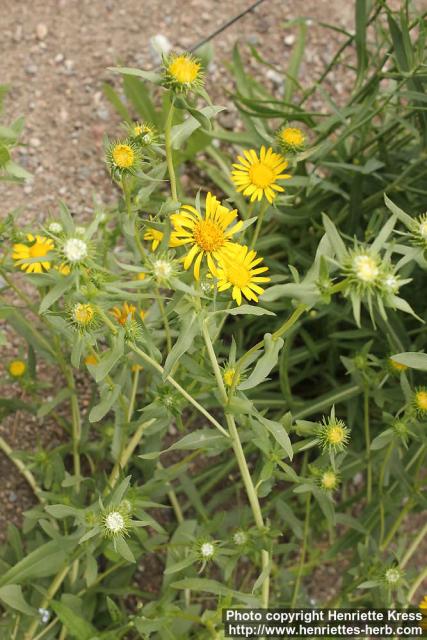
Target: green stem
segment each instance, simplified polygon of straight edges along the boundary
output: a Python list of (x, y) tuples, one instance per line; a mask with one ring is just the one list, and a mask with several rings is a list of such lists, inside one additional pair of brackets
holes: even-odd
[(384, 493), (383, 495), (384, 483), (385, 469), (387, 465), (392, 452), (395, 443), (391, 442), (389, 444), (381, 466), (379, 478), (380, 504), (380, 534), (379, 543), (381, 547), (383, 541), (385, 528), (384, 513)]
[(67, 380), (68, 386), (72, 393), (70, 403), (71, 401), (72, 431), (72, 439), (73, 461), (74, 472), (76, 479), (76, 492), (79, 493), (80, 489), (80, 478), (81, 474), (80, 455), (81, 425), (81, 421), (80, 412), (73, 373), (72, 370), (69, 369), (64, 372)]
[(427, 522), (424, 526), (414, 540), (405, 554), (400, 564), (400, 568), (404, 568), (421, 543), (427, 534)]
[[(188, 393), (185, 390), (172, 376), (166, 374), (165, 381), (172, 385), (179, 393), (203, 415), (225, 436), (228, 438), (230, 436), (227, 432), (213, 416)], [(165, 372), (163, 367), (135, 345), (131, 344), (128, 346), (146, 362), (155, 369), (164, 377)]]
[(168, 354), (172, 348), (172, 344), (170, 328), (169, 322), (167, 316), (163, 302), (158, 287), (156, 287), (156, 299), (158, 304), (164, 327), (166, 336), (167, 348)]
[(268, 208), (269, 204), (267, 200), (262, 204), (262, 205), (259, 212), (255, 229), (251, 242), (250, 247), (252, 250), (255, 246), (261, 229), (265, 214)]
[(388, 536), (386, 538), (380, 548), (381, 552), (384, 552), (390, 543), (401, 524), (407, 514), (411, 509), (413, 505), (412, 501), (410, 499), (404, 506), (389, 532)]
[(370, 504), (372, 497), (372, 470), (371, 455), (370, 446), (371, 442), (370, 437), (369, 406), (369, 392), (366, 386), (364, 392), (364, 426), (365, 440), (367, 463), (367, 503)]
[(170, 106), (165, 125), (165, 145), (167, 164), (169, 175), (172, 199), (177, 202), (178, 200), (176, 179), (174, 166), (173, 159), (173, 154), (171, 138), (171, 133), (174, 111), (174, 104), (172, 99)]
[(41, 494), (42, 491), (38, 485), (32, 473), (21, 460), (13, 456), (13, 450), (6, 442), (1, 436), (0, 439), (0, 449), (18, 469), (29, 485), (32, 489), (35, 495), (41, 504), (45, 506), (46, 502)]
[(311, 494), (312, 493), (308, 492), (306, 498), (305, 516), (304, 531), (303, 544), (301, 552), (300, 561), (292, 598), (291, 604), (291, 608), (295, 608), (297, 601), (299, 589), (301, 581), (302, 573), (304, 569), (307, 547), (308, 536), (310, 515), (311, 499)]
[(132, 385), (131, 394), (128, 407), (127, 416), (127, 423), (131, 422), (132, 417), (134, 410), (136, 395), (138, 386), (139, 376), (139, 368), (137, 368), (134, 374)]
[[(231, 439), (233, 448), (254, 518), (255, 523), (261, 534), (265, 533), (265, 526), (260, 505), (247, 463), (233, 415), (226, 412), (225, 416)], [(221, 398), (225, 406), (228, 402), (228, 397), (222, 377), (221, 372), (216, 356), (210, 336), (206, 320), (202, 324), (203, 335)], [(270, 567), (270, 553), (264, 548), (261, 553), (262, 559), (262, 570), (264, 574), (264, 581), (262, 587), (262, 608), (268, 608), (269, 598), (270, 579), (269, 575)]]
[(121, 185), (125, 201), (125, 205), (128, 216), (131, 217), (131, 195), (128, 182), (127, 183), (126, 179), (124, 175), (121, 180)]
[(114, 488), (120, 475), (120, 471), (125, 468), (130, 458), (139, 444), (143, 434), (148, 427), (155, 422), (155, 418), (142, 422), (139, 426), (116, 462), (110, 475), (109, 479), (109, 483), (110, 488)]
[(426, 579), (427, 581), (427, 566), (426, 566), (417, 577), (411, 587), (408, 593), (407, 600), (408, 605), (410, 605), (413, 598), (419, 587), (423, 584)]

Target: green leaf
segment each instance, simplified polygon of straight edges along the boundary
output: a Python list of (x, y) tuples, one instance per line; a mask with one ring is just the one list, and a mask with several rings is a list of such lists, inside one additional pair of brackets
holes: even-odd
[(37, 615), (36, 610), (28, 605), (23, 596), (21, 586), (14, 584), (10, 584), (0, 588), (0, 600), (6, 605), (26, 615), (32, 616)]
[(180, 589), (189, 589), (197, 592), (201, 591), (216, 594), (214, 595), (229, 597), (240, 601), (244, 603), (249, 607), (255, 607), (259, 606), (259, 599), (251, 595), (230, 589), (221, 583), (214, 580), (199, 578), (188, 578), (176, 582), (171, 585), (173, 588)]
[(226, 309), (218, 313), (224, 313), (230, 315), (251, 315), (257, 316), (268, 315), (273, 316), (277, 315), (273, 312), (258, 306), (252, 305), (244, 304), (230, 309)]
[[(180, 149), (184, 143), (194, 131), (201, 127), (201, 122), (193, 116), (189, 116), (183, 123), (172, 127), (171, 137), (172, 147), (175, 149)], [(215, 116), (225, 108), (213, 105), (204, 107), (198, 111), (204, 116), (209, 119)]]
[(366, 37), (368, 13), (367, 11), (366, 0), (356, 0), (355, 9), (355, 18), (356, 28), (355, 39), (357, 58), (357, 71), (356, 86), (359, 87), (363, 82), (368, 64), (368, 53), (366, 45)]
[(63, 603), (58, 601), (52, 601), (50, 605), (61, 622), (66, 628), (71, 637), (75, 638), (78, 640), (96, 640), (94, 639), (99, 636), (98, 630), (83, 618), (75, 613), (75, 611)]
[(50, 541), (37, 548), (20, 561), (0, 577), (0, 585), (4, 585), (10, 583), (20, 583), (30, 579), (47, 577), (52, 575), (58, 571), (64, 565), (67, 556), (65, 550), (70, 544), (69, 540), (67, 543), (63, 537), (60, 544), (55, 541)]
[(135, 558), (127, 542), (123, 538), (119, 536), (115, 541), (115, 546), (114, 544), (116, 550), (123, 558), (129, 562), (134, 563), (136, 562)]
[[(0, 167), (3, 167), (10, 159), (10, 154), (6, 146), (1, 145), (3, 146), (0, 146)], [(1, 137), (1, 133), (0, 131), (0, 135)]]
[(322, 218), (325, 231), (330, 242), (336, 253), (337, 257), (341, 260), (345, 259), (347, 252), (345, 245), (334, 224), (326, 214), (322, 214)]
[(392, 441), (394, 437), (394, 433), (392, 429), (387, 429), (381, 433), (373, 439), (370, 445), (370, 450), (378, 450), (383, 448)]
[(64, 518), (70, 516), (76, 517), (80, 513), (78, 509), (67, 505), (58, 504), (56, 505), (49, 505), (44, 508), (52, 517), (58, 519)]
[(22, 167), (11, 160), (9, 160), (4, 166), (5, 170), (11, 175), (19, 179), (26, 180), (32, 178), (32, 175)]
[(385, 193), (384, 196), (384, 200), (387, 207), (408, 229), (412, 229), (414, 223), (414, 219), (406, 213), (400, 208), (391, 201)]
[(70, 276), (61, 276), (60, 280), (46, 295), (42, 300), (39, 309), (39, 313), (42, 314), (46, 312), (72, 285), (74, 282), (75, 277), (71, 274)]
[(427, 371), (427, 354), (419, 352), (403, 352), (391, 356), (392, 359), (399, 363), (418, 370)]
[(170, 565), (165, 569), (164, 574), (169, 575), (176, 573), (190, 566), (195, 563), (197, 559), (197, 555), (189, 555), (188, 557), (180, 561)]
[(273, 338), (272, 334), (268, 333), (264, 335), (264, 352), (257, 362), (254, 369), (248, 378), (239, 384), (238, 389), (241, 390), (247, 390), (255, 387), (265, 380), (271, 371), (277, 364), (279, 353), (285, 341), (281, 338)]
[(104, 94), (120, 116), (124, 121), (130, 123), (132, 122), (132, 118), (128, 110), (113, 87), (108, 83), (104, 81), (102, 87)]
[(59, 391), (53, 399), (49, 401), (42, 404), (39, 408), (37, 412), (37, 417), (40, 418), (44, 417), (50, 413), (53, 409), (67, 399), (72, 395), (72, 391), (68, 388), (64, 388)]
[(95, 366), (93, 366), (93, 371), (96, 382), (102, 381), (110, 372), (122, 356), (124, 351), (124, 332), (120, 331), (117, 336), (113, 340), (113, 344), (111, 349), (104, 355), (100, 358), (99, 363)]
[(192, 314), (190, 319), (184, 317), (179, 336), (168, 356), (165, 362), (163, 376), (164, 380), (170, 373), (175, 364), (181, 357), (185, 353), (190, 349), (194, 342), (194, 340), (200, 331), (199, 323), (198, 323), (196, 314)]
[(124, 75), (137, 76), (154, 83), (159, 84), (161, 80), (161, 75), (157, 73), (150, 71), (146, 71), (134, 68), (122, 67), (109, 67), (108, 70)]
[(296, 41), (291, 53), (287, 68), (286, 78), (283, 99), (284, 103), (290, 103), (294, 91), (298, 86), (297, 77), (298, 79), (300, 65), (305, 51), (305, 45), (307, 29), (307, 22), (303, 19), (298, 22), (298, 33)]
[(100, 402), (95, 406), (91, 410), (89, 414), (89, 421), (92, 423), (100, 421), (110, 410), (119, 396), (121, 391), (121, 386), (117, 384), (113, 384), (111, 387), (109, 386), (103, 391), (101, 395)]
[(293, 450), (291, 442), (287, 432), (284, 426), (280, 422), (272, 421), (259, 414), (257, 416), (257, 420), (262, 423), (273, 436), (278, 443), (286, 453), (292, 461), (293, 455)]

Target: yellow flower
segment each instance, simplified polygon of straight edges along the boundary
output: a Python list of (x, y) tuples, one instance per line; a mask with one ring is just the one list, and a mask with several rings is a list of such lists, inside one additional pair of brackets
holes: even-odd
[(142, 370), (143, 368), (143, 366), (139, 364), (136, 363), (131, 366), (131, 371), (134, 373), (136, 373)]
[(299, 128), (287, 127), (286, 126), (279, 130), (278, 135), (279, 143), (285, 152), (294, 152), (303, 149), (305, 142), (305, 137), (303, 132)]
[(95, 365), (98, 363), (98, 359), (95, 355), (91, 354), (85, 358), (84, 363), (87, 365)]
[(117, 306), (113, 308), (111, 312), (114, 316), (119, 324), (125, 325), (128, 318), (133, 319), (137, 308), (133, 305), (126, 302), (124, 302), (121, 308)]
[(145, 233), (144, 236), (144, 240), (148, 241), (152, 241), (151, 248), (152, 252), (156, 250), (160, 244), (164, 236), (163, 232), (156, 229), (150, 227)]
[(137, 274), (137, 279), (141, 281), (145, 279), (147, 274), (145, 272), (141, 272)]
[(203, 74), (200, 61), (189, 53), (185, 53), (177, 55), (171, 55), (165, 62), (166, 83), (172, 86), (179, 91), (186, 91), (201, 85), (203, 81)]
[(349, 430), (343, 421), (332, 416), (327, 418), (323, 418), (323, 423), (320, 427), (319, 432), (319, 440), (321, 445), (324, 450), (328, 449), (335, 452), (344, 450), (349, 440)]
[(62, 263), (54, 268), (60, 273), (65, 276), (69, 275), (71, 271), (70, 267), (66, 263)]
[(112, 152), (112, 156), (115, 163), (119, 168), (128, 168), (132, 166), (134, 162), (135, 158), (135, 153), (131, 146), (126, 144), (118, 144), (113, 147)]
[(427, 388), (422, 387), (416, 390), (414, 396), (414, 400), (415, 407), (419, 413), (423, 415), (427, 414)]
[(41, 273), (50, 269), (51, 265), (49, 261), (43, 260), (31, 262), (30, 261), (36, 258), (45, 258), (48, 253), (54, 249), (54, 243), (52, 239), (36, 235), (35, 237), (31, 234), (27, 234), (27, 239), (32, 244), (28, 245), (21, 243), (13, 244), (13, 259), (18, 262), (24, 261), (17, 266), (28, 273)]
[(399, 373), (408, 369), (408, 366), (397, 361), (390, 357), (388, 360), (389, 365), (392, 370)]
[(133, 139), (129, 138), (124, 140), (120, 140), (109, 145), (106, 154), (106, 160), (109, 166), (112, 176), (120, 177), (126, 174), (134, 174), (141, 159), (141, 152), (136, 142)]
[[(111, 312), (114, 316), (119, 324), (123, 326), (125, 325), (128, 319), (133, 320), (135, 316), (137, 310), (135, 306), (124, 301), (122, 307), (114, 307)], [(145, 316), (145, 312), (141, 310), (139, 313), (140, 318), (143, 320)]]
[(232, 298), (240, 305), (242, 302), (242, 295), (250, 301), (258, 302), (258, 296), (264, 292), (259, 283), (269, 282), (271, 278), (259, 275), (269, 269), (264, 266), (259, 266), (263, 259), (257, 256), (256, 252), (245, 246), (234, 245), (229, 255), (225, 256), (218, 270), (218, 291), (223, 292), (232, 286)]
[(9, 363), (8, 369), (9, 373), (12, 377), (17, 378), (21, 377), (25, 374), (27, 367), (26, 363), (24, 361), (20, 360), (14, 360)]
[(157, 132), (155, 127), (149, 123), (143, 122), (136, 122), (130, 128), (130, 134), (134, 137), (138, 139), (138, 141), (146, 145), (153, 143), (157, 136)]
[(420, 601), (419, 607), (424, 613), (424, 610), (427, 614), (427, 596), (426, 594), (421, 602)]
[(279, 180), (283, 180), (291, 178), (290, 174), (281, 173), (287, 168), (288, 163), (282, 155), (274, 152), (272, 148), (265, 149), (262, 145), (259, 157), (254, 149), (248, 150), (244, 150), (244, 156), (238, 156), (239, 164), (233, 164), (232, 179), (236, 186), (236, 190), (246, 196), (250, 196), (250, 201), (261, 200), (264, 195), (270, 204), (272, 203), (278, 192), (283, 192), (285, 188), (275, 183)]
[(198, 281), (200, 277), (200, 268), (203, 258), (206, 257), (208, 267), (213, 275), (217, 274), (217, 264), (233, 245), (231, 237), (242, 228), (242, 221), (236, 222), (230, 229), (229, 227), (237, 219), (237, 209), (231, 211), (221, 204), (213, 194), (207, 193), (204, 218), (197, 209), (190, 205), (184, 205), (180, 212), (172, 215), (171, 220), (175, 230), (171, 235), (170, 245), (174, 247), (188, 244), (192, 245), (184, 260), (184, 269), (189, 269), (194, 259), (194, 276)]
[[(231, 367), (226, 369), (225, 370), (223, 374), (223, 378), (225, 385), (231, 387), (235, 381), (236, 371), (234, 370), (236, 369)], [(237, 385), (239, 382), (240, 378), (240, 374), (237, 374), (236, 383)]]
[(321, 487), (327, 491), (332, 491), (337, 488), (339, 481), (338, 477), (333, 470), (328, 470), (323, 472), (320, 479), (320, 483)]
[(86, 303), (77, 303), (73, 308), (72, 313), (72, 317), (74, 322), (82, 327), (87, 327), (93, 320), (95, 315), (95, 311), (94, 307), (90, 304)]

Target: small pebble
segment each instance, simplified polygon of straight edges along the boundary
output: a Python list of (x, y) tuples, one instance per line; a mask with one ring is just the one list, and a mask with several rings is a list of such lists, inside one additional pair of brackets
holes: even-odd
[(44, 23), (39, 23), (36, 27), (36, 35), (38, 40), (44, 40), (46, 37), (48, 33), (48, 28), (46, 24)]

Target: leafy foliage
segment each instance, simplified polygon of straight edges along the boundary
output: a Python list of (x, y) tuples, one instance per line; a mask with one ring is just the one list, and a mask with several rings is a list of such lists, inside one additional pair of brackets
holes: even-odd
[[(221, 608), (227, 606), (309, 606), (314, 594), (318, 603), (349, 607), (411, 604), (424, 575), (410, 563), (427, 529), (404, 532), (403, 519), (426, 508), (422, 471), (425, 462), (427, 405), (423, 280), (427, 262), (427, 223), (425, 217), (425, 24), (422, 16), (391, 12), (385, 3), (356, 1), (356, 29), (313, 87), (303, 89), (298, 78), (307, 26), (301, 21), (280, 100), (247, 73), (237, 46), (231, 64), (242, 131), (229, 131), (214, 122), (222, 108), (212, 104), (203, 85), (204, 71), (192, 57), (188, 83), (186, 61), (175, 77), (167, 60), (164, 74), (119, 67), (125, 100), (108, 84), (104, 91), (127, 125), (128, 137), (106, 145), (106, 158), (121, 195), (115, 207), (97, 209), (83, 230), (62, 202), (57, 217), (28, 235), (10, 217), (5, 228), (0, 270), (3, 280), (0, 316), (22, 339), (21, 366), (8, 367), (9, 374), (26, 395), (26, 400), (0, 398), (1, 416), (25, 410), (56, 421), (64, 430), (63, 443), (51, 451), (15, 452), (0, 438), (0, 444), (33, 489), (39, 503), (26, 513), (22, 531), (10, 526), (0, 558), (0, 601), (6, 612), (1, 622), (5, 637), (42, 638), (203, 638), (222, 637)], [(302, 129), (306, 147), (288, 144), (286, 161), (292, 178), (274, 198), (250, 203), (251, 192), (237, 192), (230, 175), (235, 157), (254, 148), (258, 155), (248, 165), (263, 162), (262, 147), (284, 151), (278, 137), (287, 126)], [(261, 291), (254, 297), (240, 284), (245, 265), (239, 251), (227, 255), (214, 244), (235, 217), (236, 207), (241, 221), (231, 244), (244, 243), (264, 256)], [(337, 105), (323, 87), (327, 74), (353, 53), (354, 90), (346, 105)], [(343, 576), (331, 602), (309, 588), (312, 570), (333, 562)], [(181, 167), (191, 162), (203, 180), (203, 194), (180, 186)], [(49, 390), (37, 374), (42, 362), (56, 372)], [(317, 114), (309, 106), (316, 91), (325, 98), (329, 111)], [(134, 115), (148, 127), (149, 140), (136, 130)], [(184, 241), (190, 228), (200, 259)], [(29, 265), (41, 265), (37, 272), (15, 275)], [(235, 306), (234, 286), (247, 300)], [(210, 235), (213, 224), (223, 216), (227, 222)], [(260, 64), (266, 64), (255, 49), (251, 51)], [(36, 238), (39, 233), (53, 242), (46, 244)]]

